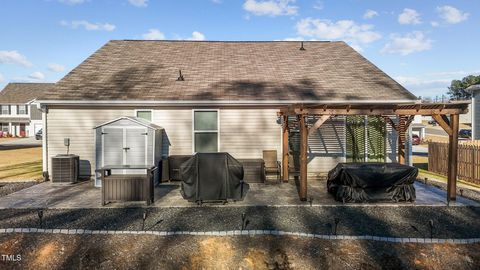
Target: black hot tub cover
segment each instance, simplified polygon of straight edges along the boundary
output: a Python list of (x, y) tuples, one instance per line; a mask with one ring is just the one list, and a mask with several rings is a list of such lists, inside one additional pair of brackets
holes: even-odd
[(328, 177), (327, 186), (329, 193), (334, 194), (336, 201), (350, 202), (387, 201), (392, 201), (396, 202), (403, 201), (415, 202), (415, 189), (413, 185), (418, 173), (418, 169), (413, 167), (396, 163), (341, 163), (329, 172)]
[(183, 163), (180, 167), (180, 177), (182, 180), (182, 188), (181, 192), (184, 199), (195, 202), (202, 201), (215, 201), (238, 200), (242, 200), (249, 189), (249, 185), (243, 181), (244, 173), (242, 164), (239, 162), (228, 153), (198, 153)]

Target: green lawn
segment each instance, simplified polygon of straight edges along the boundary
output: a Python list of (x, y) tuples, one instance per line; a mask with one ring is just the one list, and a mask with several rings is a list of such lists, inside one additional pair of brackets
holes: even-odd
[(0, 182), (24, 181), (25, 180), (38, 180), (42, 179), (42, 147), (31, 148), (10, 150), (4, 150), (0, 151)]

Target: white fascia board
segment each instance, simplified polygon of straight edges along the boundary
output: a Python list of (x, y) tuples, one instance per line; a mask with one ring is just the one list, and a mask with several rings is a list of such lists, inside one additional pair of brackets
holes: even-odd
[(237, 100), (213, 101), (180, 101), (176, 100), (166, 101), (138, 100), (118, 100), (114, 101), (104, 100), (36, 100), (35, 102), (38, 106), (49, 105), (65, 105), (88, 106), (102, 106), (106, 105), (111, 106), (190, 106), (210, 106), (214, 105), (219, 106), (274, 106), (279, 105), (283, 106), (288, 105), (298, 105), (302, 104), (306, 105), (325, 104), (346, 105), (351, 104), (366, 104), (364, 105), (373, 104), (417, 104), (422, 102), (419, 100), (391, 100), (387, 101), (371, 100), (329, 100), (321, 101), (287, 100), (246, 100), (242, 101)]

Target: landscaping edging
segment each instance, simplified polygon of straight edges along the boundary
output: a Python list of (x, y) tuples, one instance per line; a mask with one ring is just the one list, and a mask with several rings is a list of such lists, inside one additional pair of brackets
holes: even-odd
[(274, 230), (244, 230), (222, 231), (209, 231), (205, 232), (185, 231), (134, 231), (112, 230), (96, 230), (74, 229), (51, 229), (29, 228), (7, 228), (5, 229), (0, 229), (0, 234), (19, 233), (61, 234), (80, 235), (116, 235), (120, 234), (127, 235), (147, 235), (168, 236), (179, 235), (202, 236), (213, 236), (217, 237), (236, 236), (292, 236), (310, 238), (314, 238), (326, 240), (367, 240), (384, 242), (405, 243), (434, 244), (432, 243), (466, 244), (471, 244), (480, 243), (480, 238), (454, 239), (424, 238), (409, 238), (385, 237), (366, 235), (359, 236), (343, 235), (324, 235), (296, 232), (290, 232)]

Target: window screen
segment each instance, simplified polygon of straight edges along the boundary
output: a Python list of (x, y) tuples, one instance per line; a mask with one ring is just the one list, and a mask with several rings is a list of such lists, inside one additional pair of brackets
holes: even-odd
[(218, 152), (218, 111), (194, 111), (194, 152)]

